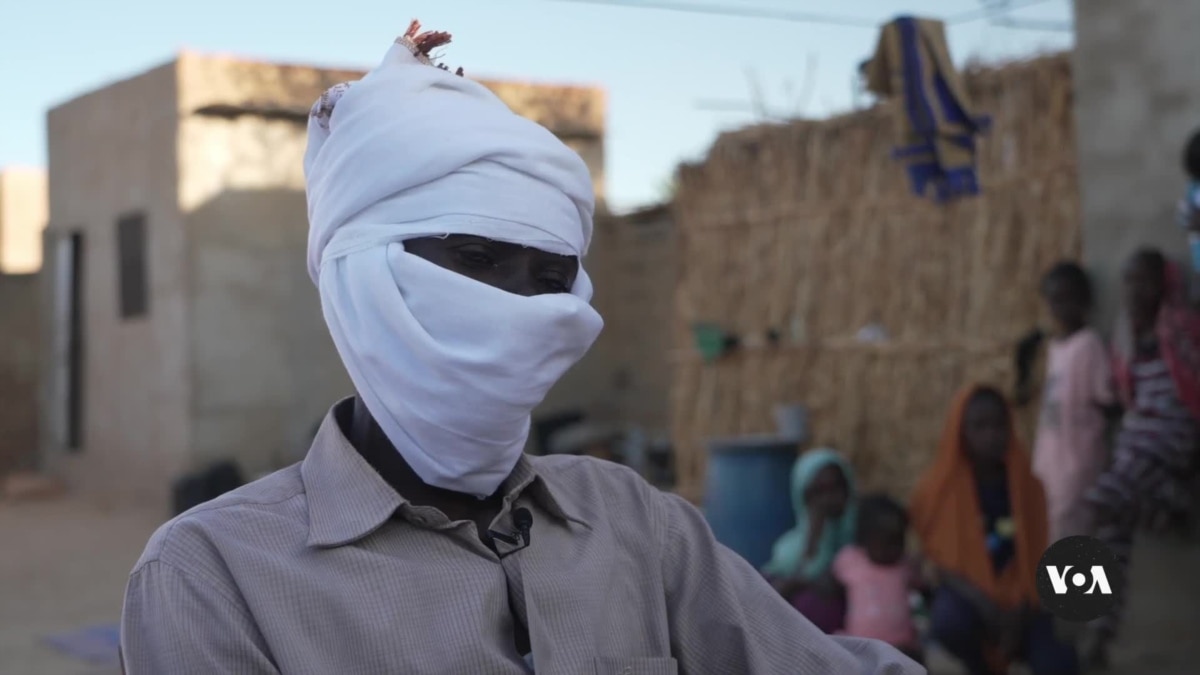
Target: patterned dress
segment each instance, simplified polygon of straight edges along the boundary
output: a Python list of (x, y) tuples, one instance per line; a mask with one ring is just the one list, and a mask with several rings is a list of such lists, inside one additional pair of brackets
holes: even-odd
[[(1133, 389), (1132, 405), (1123, 418), (1116, 442), (1112, 465), (1102, 474), (1088, 495), (1088, 500), (1097, 515), (1097, 537), (1110, 546), (1126, 569), (1127, 580), (1134, 534), (1140, 525), (1154, 520), (1161, 515), (1182, 513), (1189, 509), (1191, 498), (1189, 479), (1195, 467), (1197, 444), (1200, 439), (1200, 425), (1181, 400), (1167, 365), (1157, 348), (1145, 349), (1130, 365)], [(1123, 610), (1119, 601), (1109, 616), (1098, 619), (1096, 627), (1110, 636), (1116, 633)]]

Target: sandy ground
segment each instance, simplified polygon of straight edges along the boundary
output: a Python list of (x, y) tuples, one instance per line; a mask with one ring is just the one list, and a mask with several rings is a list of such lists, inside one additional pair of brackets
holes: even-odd
[[(116, 668), (92, 667), (59, 654), (41, 642), (44, 636), (118, 621), (125, 579), (151, 532), (163, 521), (163, 513), (101, 510), (78, 499), (66, 498), (50, 502), (0, 506), (0, 675), (114, 675)], [(1200, 672), (1200, 640), (1195, 637), (1200, 621), (1200, 543), (1147, 539), (1138, 546), (1133, 582), (1133, 593), (1126, 637), (1113, 655), (1115, 675), (1170, 675)], [(941, 658), (930, 661), (934, 675), (950, 675), (961, 672)]]
[(114, 667), (100, 668), (61, 655), (43, 644), (43, 637), (116, 622), (119, 618), (125, 581), (150, 534), (164, 519), (164, 514), (133, 511), (105, 511), (76, 499), (66, 498), (48, 502), (20, 504), (0, 504), (0, 641), (0, 675), (108, 675), (119, 671)]
[[(1184, 542), (1177, 539), (1143, 537), (1136, 547), (1127, 622), (1123, 638), (1113, 649), (1110, 675), (1183, 675), (1200, 672), (1200, 643), (1196, 629), (1200, 620), (1200, 542)], [(941, 655), (933, 655), (929, 664), (931, 675), (957, 675), (964, 672)], [(1018, 667), (1013, 669), (1013, 674), (1029, 672)]]

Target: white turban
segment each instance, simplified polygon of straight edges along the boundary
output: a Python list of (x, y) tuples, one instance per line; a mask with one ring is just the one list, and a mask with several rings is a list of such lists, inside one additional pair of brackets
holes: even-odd
[(528, 435), (531, 412), (554, 383), (588, 351), (603, 323), (590, 305), (591, 283), (581, 266), (571, 294), (520, 297), (441, 268), (406, 252), (401, 242), (412, 238), (458, 234), (473, 235), (583, 258), (592, 234), (593, 196), (591, 179), (583, 160), (546, 129), (515, 114), (484, 86), (429, 64), (418, 43), (415, 26), (389, 50), (381, 65), (356, 82), (332, 88), (313, 106), (305, 165), (310, 226), (308, 264), (336, 347), (360, 396), (389, 440), (426, 484), (483, 497), (492, 494), (516, 464)]

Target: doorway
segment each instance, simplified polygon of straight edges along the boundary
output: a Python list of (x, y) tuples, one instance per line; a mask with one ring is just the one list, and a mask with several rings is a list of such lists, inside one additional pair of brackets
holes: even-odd
[(71, 453), (81, 452), (83, 448), (83, 398), (84, 344), (83, 313), (84, 234), (77, 231), (62, 235), (56, 242), (54, 269), (54, 296), (55, 378), (56, 411), (55, 430), (58, 434), (61, 446)]

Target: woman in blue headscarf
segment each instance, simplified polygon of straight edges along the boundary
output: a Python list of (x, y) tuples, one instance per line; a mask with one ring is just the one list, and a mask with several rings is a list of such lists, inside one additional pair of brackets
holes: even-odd
[(841, 548), (853, 541), (856, 521), (854, 473), (850, 465), (840, 453), (830, 449), (818, 449), (802, 454), (792, 469), (791, 489), (796, 518), (796, 526), (781, 536), (774, 545), (772, 558), (763, 570), (778, 591), (816, 626), (828, 634), (842, 629), (845, 611), (844, 598), (831, 573), (832, 562)]

